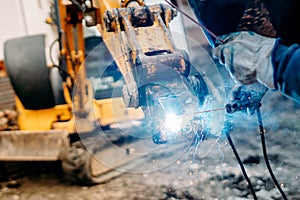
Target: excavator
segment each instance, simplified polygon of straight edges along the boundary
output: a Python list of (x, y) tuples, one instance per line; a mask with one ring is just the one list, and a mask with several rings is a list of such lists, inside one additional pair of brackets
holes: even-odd
[[(17, 118), (18, 130), (8, 130), (0, 132), (0, 161), (53, 161), (60, 160), (66, 176), (73, 181), (85, 184), (96, 184), (116, 174), (116, 170), (98, 161), (97, 174), (93, 168), (93, 155), (81, 141), (102, 132), (107, 126), (116, 122), (125, 121), (136, 119), (144, 121), (149, 133), (145, 134), (156, 144), (177, 144), (187, 140), (192, 141), (201, 134), (205, 137), (205, 132), (219, 134), (221, 127), (214, 124), (220, 124), (225, 115), (214, 113), (199, 113), (208, 106), (216, 107), (222, 104), (222, 95), (216, 95), (216, 89), (210, 81), (191, 63), (188, 52), (176, 46), (174, 36), (170, 30), (170, 23), (178, 14), (174, 8), (167, 4), (149, 4), (143, 0), (52, 0), (51, 5), (51, 11), (50, 16), (46, 21), (49, 25), (55, 27), (58, 39), (53, 43), (59, 45), (59, 53), (58, 62), (53, 61), (51, 66), (46, 65), (45, 46), (45, 34), (33, 35), (6, 40), (4, 47), (4, 64), (7, 77), (2, 79), (1, 84), (6, 85), (5, 94), (12, 100), (0, 103), (4, 109), (6, 105), (12, 108), (12, 101), (18, 114)], [(101, 36), (88, 43), (93, 47), (86, 50), (87, 42), (84, 37), (84, 27), (95, 27)], [(129, 148), (115, 165), (124, 166), (134, 163), (137, 157), (131, 156)], [(103, 81), (112, 85), (117, 85), (112, 92), (105, 94), (97, 92), (97, 88), (102, 87)], [(89, 76), (91, 69), (95, 72), (93, 76), (102, 80), (93, 84)], [(107, 74), (113, 74), (114, 80), (123, 80), (120, 82), (112, 81)], [(92, 68), (89, 60), (96, 58), (100, 62), (93, 62)]]

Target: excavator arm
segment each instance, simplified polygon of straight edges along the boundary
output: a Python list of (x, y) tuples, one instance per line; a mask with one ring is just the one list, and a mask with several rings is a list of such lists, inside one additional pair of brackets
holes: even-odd
[[(193, 137), (197, 131), (203, 129), (200, 122), (201, 118), (197, 112), (204, 103), (208, 92), (206, 84), (200, 73), (191, 78), (190, 73), (192, 66), (186, 51), (180, 49), (176, 46), (170, 30), (170, 23), (177, 15), (177, 11), (167, 4), (157, 4), (149, 5), (142, 0), (52, 0), (50, 17), (47, 22), (57, 29), (59, 49), (59, 62), (57, 68), (62, 76), (63, 94), (63, 101), (57, 104), (55, 99), (61, 99), (61, 92), (53, 92), (53, 84), (59, 85), (57, 77), (49, 83), (48, 74), (49, 68), (46, 64), (44, 53), (39, 49), (44, 49), (44, 45), (36, 45), (36, 53), (40, 59), (28, 59), (31, 71), (35, 72), (43, 66), (43, 72), (39, 82), (43, 81), (49, 85), (47, 92), (41, 85), (29, 84), (28, 93), (23, 86), (26, 79), (22, 82), (17, 77), (15, 83), (20, 83), (20, 88), (16, 93), (24, 94), (17, 103), (18, 107), (22, 114), (19, 118), (21, 130), (31, 130), (34, 124), (39, 124), (33, 128), (39, 130), (50, 129), (67, 129), (69, 133), (80, 132), (88, 132), (95, 129), (95, 121), (99, 119), (101, 127), (106, 125), (102, 122), (110, 117), (103, 116), (101, 110), (102, 104), (95, 105), (94, 89), (87, 77), (85, 43), (83, 24), (88, 27), (95, 26), (99, 32), (105, 45), (122, 76), (125, 83), (122, 89), (123, 105), (128, 108), (141, 108), (148, 123), (154, 142), (163, 143)], [(10, 55), (9, 50), (14, 51), (18, 50), (19, 44), (27, 44), (29, 40), (22, 38), (20, 42), (15, 40), (7, 42), (8, 68), (13, 70), (12, 77), (16, 74), (15, 58)], [(43, 96), (35, 99), (39, 106), (31, 101), (31, 94), (41, 94), (40, 90), (48, 94), (49, 98)], [(33, 43), (43, 43), (44, 36), (32, 38)], [(18, 74), (23, 71), (29, 74), (28, 69), (19, 65)], [(166, 120), (176, 124), (175, 129), (170, 125), (166, 125)], [(30, 123), (42, 118), (41, 123)], [(104, 66), (105, 57), (103, 63), (99, 63), (99, 69)], [(21, 54), (27, 57), (27, 51), (22, 51)], [(103, 55), (98, 54), (101, 61)], [(60, 95), (49, 95), (56, 93)], [(31, 89), (36, 86), (36, 90)]]
[[(124, 107), (142, 109), (147, 125), (145, 136), (151, 135), (154, 142), (158, 144), (188, 141), (192, 142), (207, 126), (203, 123), (205, 116), (201, 116), (196, 112), (204, 106), (209, 94), (208, 89), (209, 85), (199, 73), (192, 77), (190, 72), (193, 66), (190, 62), (188, 54), (176, 46), (170, 30), (170, 22), (177, 16), (177, 12), (166, 4), (159, 4), (149, 5), (142, 0), (52, 0), (50, 18), (46, 21), (58, 30), (59, 62), (53, 62), (53, 67), (49, 67), (46, 62), (45, 47), (45, 35), (39, 35), (14, 39), (7, 41), (5, 47), (5, 64), (17, 98), (16, 105), (18, 113), (18, 124), (20, 131), (6, 131), (0, 132), (0, 160), (62, 160), (62, 167), (66, 174), (73, 180), (93, 184), (101, 182), (110, 176), (116, 176), (115, 171), (111, 167), (98, 162), (91, 162), (96, 159), (87, 151), (88, 145), (82, 145), (77, 136), (80, 135), (81, 139), (95, 133), (102, 139), (98, 132), (100, 126), (118, 121), (110, 118), (131, 115), (127, 113), (121, 113)], [(119, 99), (112, 96), (101, 100), (108, 102), (108, 106), (98, 102), (94, 95), (94, 89), (87, 75), (86, 62), (89, 58), (86, 54), (83, 22), (88, 27), (93, 26), (97, 28), (104, 42), (103, 44), (109, 52), (125, 83), (122, 89), (122, 104), (112, 105)], [(126, 168), (137, 156), (126, 151), (119, 153), (113, 166)], [(100, 145), (96, 139), (91, 146), (93, 154), (113, 155), (113, 149), (109, 148), (103, 152), (95, 152)], [(99, 69), (105, 65), (107, 60), (103, 58), (103, 62), (98, 62), (103, 55), (99, 53), (97, 61)], [(145, 147), (143, 141), (137, 141), (137, 145)], [(113, 106), (117, 107), (117, 113), (113, 113)]]
[[(112, 0), (110, 1), (100, 0), (93, 1), (94, 13), (89, 13), (87, 18), (91, 19), (97, 27), (102, 36), (105, 43), (118, 67), (121, 72), (125, 82), (123, 89), (123, 99), (127, 107), (142, 108), (148, 121), (153, 137), (154, 143), (162, 143), (176, 141), (183, 139), (189, 139), (201, 128), (195, 110), (199, 109), (201, 102), (191, 87), (188, 78), (190, 71), (190, 63), (188, 55), (185, 51), (177, 48), (170, 31), (169, 24), (177, 15), (177, 12), (167, 4), (161, 4), (147, 5), (144, 1), (138, 0)], [(165, 122), (169, 115), (174, 117), (174, 123), (178, 122), (182, 124), (177, 129), (173, 130), (165, 126)]]

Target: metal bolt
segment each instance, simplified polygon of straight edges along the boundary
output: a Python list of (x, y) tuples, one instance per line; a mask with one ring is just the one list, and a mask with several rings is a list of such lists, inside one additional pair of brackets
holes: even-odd
[(92, 24), (94, 21), (93, 17), (89, 15), (87, 15), (84, 17), (86, 21), (88, 24)]
[(92, 8), (92, 4), (90, 0), (86, 0), (85, 3), (86, 7), (88, 8)]

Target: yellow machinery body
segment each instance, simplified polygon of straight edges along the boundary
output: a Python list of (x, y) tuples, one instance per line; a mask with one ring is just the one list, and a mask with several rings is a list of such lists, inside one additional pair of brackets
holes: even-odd
[[(84, 177), (69, 163), (74, 161), (73, 157), (68, 156), (66, 152), (81, 153), (87, 159), (86, 153), (77, 150), (77, 146), (71, 145), (70, 134), (90, 133), (100, 126), (107, 126), (115, 123), (146, 118), (145, 113), (156, 114), (146, 102), (147, 99), (152, 99), (169, 94), (164, 92), (164, 88), (149, 83), (157, 81), (176, 92), (182, 94), (183, 98), (181, 104), (192, 98), (193, 102), (185, 107), (187, 113), (191, 113), (198, 104), (191, 92), (182, 93), (182, 91), (189, 91), (190, 87), (182, 80), (189, 74), (189, 62), (184, 51), (177, 48), (169, 30), (169, 22), (178, 15), (176, 11), (165, 4), (146, 5), (145, 1), (141, 0), (53, 0), (51, 17), (45, 21), (53, 26), (58, 31), (59, 55), (59, 66), (51, 66), (45, 67), (51, 69), (58, 68), (63, 78), (61, 86), (64, 99), (64, 103), (56, 105), (34, 109), (28, 108), (22, 99), (19, 92), (15, 89), (16, 94), (15, 106), (18, 113), (18, 123), (20, 131), (0, 131), (0, 161), (29, 160), (55, 160), (64, 159), (68, 161), (62, 163), (71, 174), (91, 183), (98, 183), (89, 171), (85, 171)], [(125, 83), (122, 89), (122, 97), (114, 97), (98, 99), (94, 98), (93, 86), (87, 76), (85, 61), (85, 43), (83, 31), (83, 22), (88, 26), (96, 26)], [(90, 170), (91, 161), (88, 160), (79, 171)], [(134, 159), (127, 155), (118, 155), (129, 162)], [(193, 116), (187, 116), (185, 120), (189, 123)], [(8, 62), (11, 69), (16, 62)], [(35, 98), (36, 93), (28, 98)], [(106, 165), (105, 170), (111, 170)], [(18, 69), (23, 70), (22, 64)], [(15, 88), (14, 80), (11, 85)], [(169, 80), (165, 78), (167, 73)], [(35, 77), (28, 77), (29, 80)], [(7, 74), (11, 74), (9, 69)]]
[[(92, 94), (87, 94), (86, 90), (91, 91), (90, 84), (85, 71), (84, 57), (85, 53), (83, 29), (83, 13), (79, 11), (71, 1), (63, 0), (58, 0), (56, 5), (58, 9), (56, 11), (56, 23), (50, 18), (45, 21), (53, 26), (60, 25), (56, 27), (58, 32), (62, 31), (63, 35), (60, 39), (60, 56), (66, 64), (65, 70), (68, 76), (62, 85), (66, 104), (56, 105), (50, 108), (42, 109), (26, 109), (16, 94), (15, 100), (15, 108), (18, 114), (18, 131), (5, 131), (0, 132), (1, 139), (0, 146), (0, 160), (53, 160), (60, 159), (59, 154), (55, 157), (53, 156), (49, 157), (49, 152), (53, 150), (54, 144), (60, 149), (65, 142), (55, 142), (58, 141), (68, 141), (68, 134), (77, 133), (74, 114), (81, 114), (85, 115), (86, 121), (91, 121), (84, 130), (88, 131), (92, 131), (95, 127), (89, 125), (94, 124), (100, 126), (106, 126), (123, 121), (134, 120), (139, 120), (144, 118), (143, 111), (139, 108), (128, 108), (121, 97), (116, 98), (94, 99)], [(97, 15), (101, 16), (101, 12), (120, 7), (122, 1), (110, 0), (112, 1), (93, 2), (99, 6), (97, 9)], [(13, 153), (9, 153), (7, 148), (7, 140), (14, 148), (10, 148)], [(31, 148), (38, 144), (45, 144), (45, 148)], [(30, 151), (24, 151), (25, 146), (24, 138), (27, 138), (27, 149), (33, 149)], [(76, 82), (77, 89), (75, 90), (76, 94), (70, 95)], [(49, 134), (57, 139), (45, 140)], [(5, 70), (2, 66), (1, 74), (6, 74)], [(102, 31), (102, 38), (108, 37)], [(65, 134), (53, 134), (55, 130), (59, 133)], [(21, 138), (19, 139), (11, 140), (11, 138)], [(44, 133), (44, 139), (40, 136)], [(29, 140), (36, 141), (28, 143)], [(48, 148), (45, 142), (47, 140)], [(17, 148), (18, 146), (22, 146), (22, 148)], [(2, 109), (6, 109), (5, 105)], [(73, 110), (76, 106), (76, 111)], [(24, 135), (21, 134), (24, 130)]]

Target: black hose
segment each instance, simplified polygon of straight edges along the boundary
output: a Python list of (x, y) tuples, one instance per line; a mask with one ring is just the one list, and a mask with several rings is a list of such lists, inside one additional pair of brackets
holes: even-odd
[(49, 52), (50, 56), (49, 54), (50, 60), (54, 66), (60, 66), (58, 65), (60, 64), (56, 65), (54, 60), (53, 57), (52, 51), (55, 44), (57, 41), (59, 43), (60, 42), (59, 39), (55, 39), (57, 40), (54, 40), (51, 44), (49, 48)]
[(264, 133), (265, 133), (263, 124), (262, 119), (261, 113), (259, 107), (257, 110), (257, 116), (261, 138), (262, 149), (265, 162), (270, 175), (274, 183), (281, 194), (282, 198), (285, 200), (287, 200), (288, 199), (281, 187), (276, 178), (274, 174), (273, 173), (272, 169), (270, 165), (268, 156), (267, 151), (265, 140)]
[(248, 184), (248, 188), (249, 188), (254, 199), (255, 200), (257, 200), (257, 197), (255, 191), (251, 182), (248, 176), (244, 166), (237, 151), (233, 142), (229, 133), (229, 131), (225, 131), (225, 134), (230, 145), (236, 158), (236, 159), (238, 162), (242, 171), (242, 173), (244, 177)]
[(81, 1), (75, 0), (70, 0), (77, 8), (78, 10), (83, 12), (84, 13), (86, 9), (83, 5), (82, 3), (81, 5)]
[(53, 66), (58, 68), (61, 76), (64, 81), (66, 81), (66, 79), (69, 75), (70, 76), (68, 72), (59, 65), (55, 64), (53, 57), (52, 52), (54, 45), (56, 42), (60, 43), (60, 41), (61, 40), (57, 39), (55, 40), (51, 43), (49, 53), (50, 53), (49, 58), (50, 56), (50, 61), (52, 62)]

